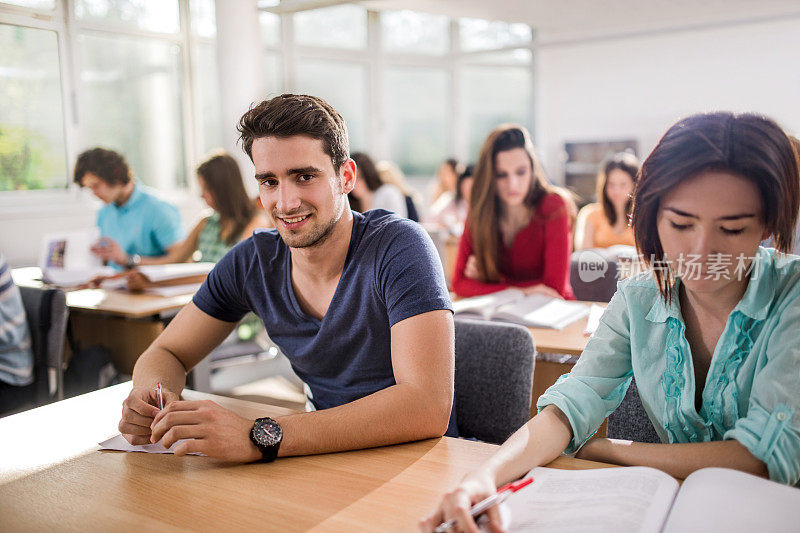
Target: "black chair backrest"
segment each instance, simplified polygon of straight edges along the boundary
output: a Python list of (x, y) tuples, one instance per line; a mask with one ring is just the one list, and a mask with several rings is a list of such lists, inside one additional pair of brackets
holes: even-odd
[(405, 201), (407, 209), (407, 218), (415, 222), (419, 222), (420, 218), (415, 204), (411, 196), (405, 196)]
[(632, 378), (625, 396), (619, 407), (608, 417), (607, 434), (609, 438), (621, 439), (647, 443), (662, 443), (642, 404), (635, 380)]
[[(65, 293), (58, 289), (44, 289), (22, 286), (20, 291), (31, 335), (35, 377), (34, 386), (36, 403), (41, 404), (58, 398), (62, 391), (63, 354), (66, 331), (67, 313)], [(51, 375), (55, 376), (55, 385), (51, 386)]]
[(518, 325), (476, 320), (458, 319), (455, 323), (455, 405), (457, 422), (460, 436), (477, 439), (493, 443), (501, 443), (529, 420), (535, 353), (534, 339), (528, 329)]

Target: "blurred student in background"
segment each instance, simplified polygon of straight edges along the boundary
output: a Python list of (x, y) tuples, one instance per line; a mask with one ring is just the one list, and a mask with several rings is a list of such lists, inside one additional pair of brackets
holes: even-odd
[(406, 218), (416, 222), (420, 221), (419, 213), (416, 206), (417, 194), (407, 183), (404, 174), (397, 164), (391, 161), (385, 160), (381, 160), (375, 166), (382, 184), (395, 185), (403, 195), (407, 213)]
[(187, 238), (172, 248), (169, 253), (159, 258), (149, 259), (148, 264), (160, 264), (186, 262), (190, 260), (209, 262), (217, 262), (233, 245), (252, 235), (256, 228), (271, 226), (262, 210), (257, 209), (256, 205), (246, 192), (237, 162), (227, 153), (220, 151), (212, 154), (197, 167), (197, 177), (201, 192), (201, 196), (213, 212), (199, 221)]
[(34, 364), (30, 333), (19, 289), (13, 282), (10, 268), (0, 252), (0, 416), (21, 407), (26, 397), (25, 393), (34, 380), (33, 368)]
[(348, 196), (350, 201), (351, 209), (362, 213), (373, 209), (384, 209), (404, 218), (408, 218), (408, 210), (404, 194), (397, 185), (383, 182), (373, 161), (366, 153), (357, 152), (350, 155), (357, 165), (357, 178), (353, 189)]
[(93, 148), (79, 155), (74, 171), (74, 182), (80, 186), (91, 189), (94, 195), (106, 204), (98, 213), (97, 222), (102, 237), (92, 248), (92, 252), (103, 260), (110, 262), (119, 267), (131, 268), (139, 264), (151, 264), (172, 251), (184, 236), (178, 210), (172, 205), (160, 199), (148, 188), (136, 183), (123, 156), (114, 151), (101, 148)]
[(453, 278), (453, 289), (457, 295), (467, 297), (495, 292), (513, 286), (522, 288), (528, 293), (539, 292), (556, 297), (574, 298), (569, 281), (569, 264), (572, 247), (571, 231), (574, 209), (574, 203), (567, 192), (548, 183), (540, 166), (536, 160), (527, 130), (518, 125), (504, 124), (492, 131), (483, 144), (475, 171), (468, 218), (459, 246)]
[(457, 190), (457, 182), (458, 178), (463, 171), (463, 166), (454, 158), (448, 158), (438, 167), (436, 179), (432, 182), (432, 186), (430, 191), (431, 205), (435, 204), (443, 196), (455, 197)]
[(468, 213), (471, 191), (473, 183), (474, 165), (468, 165), (458, 177), (456, 185), (455, 194), (443, 194), (433, 204), (430, 209), (430, 213), (427, 222), (458, 236), (462, 234)]
[(597, 196), (598, 202), (590, 204), (581, 209), (576, 226), (575, 245), (576, 249), (597, 248), (606, 248), (616, 245), (625, 245), (634, 246), (634, 233), (628, 222), (632, 207), (632, 195), (640, 165), (635, 155), (625, 152), (620, 152), (612, 156), (604, 165), (597, 179)]

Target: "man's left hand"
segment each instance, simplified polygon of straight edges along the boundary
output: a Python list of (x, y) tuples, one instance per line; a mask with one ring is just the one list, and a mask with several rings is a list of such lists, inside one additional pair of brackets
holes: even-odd
[(151, 425), (152, 436), (150, 441), (154, 443), (160, 440), (165, 448), (169, 448), (179, 440), (184, 440), (174, 450), (175, 455), (181, 456), (190, 453), (199, 452), (225, 461), (246, 462), (256, 461), (262, 457), (261, 453), (248, 437), (253, 425), (253, 420), (241, 417), (209, 400), (202, 401), (174, 401), (157, 414)]
[(91, 252), (104, 261), (110, 261), (123, 266), (127, 264), (128, 256), (116, 241), (108, 237), (101, 237), (91, 248)]

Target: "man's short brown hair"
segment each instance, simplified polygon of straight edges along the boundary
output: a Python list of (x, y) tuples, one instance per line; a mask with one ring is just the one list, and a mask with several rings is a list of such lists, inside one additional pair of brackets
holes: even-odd
[(123, 156), (112, 150), (98, 147), (85, 151), (79, 155), (74, 170), (74, 182), (81, 186), (84, 175), (88, 172), (92, 173), (105, 182), (110, 185), (125, 185), (131, 181), (131, 172)]
[(305, 95), (283, 94), (253, 106), (242, 116), (237, 127), (244, 150), (252, 160), (252, 145), (255, 139), (266, 137), (284, 138), (299, 135), (304, 135), (322, 141), (324, 150), (331, 158), (334, 168), (338, 169), (349, 157), (349, 142), (345, 121), (337, 111), (321, 98)]

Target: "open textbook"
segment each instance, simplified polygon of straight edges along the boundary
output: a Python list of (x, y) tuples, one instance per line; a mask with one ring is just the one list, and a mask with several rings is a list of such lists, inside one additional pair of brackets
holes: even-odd
[(42, 273), (43, 281), (59, 286), (70, 287), (87, 283), (93, 278), (97, 276), (114, 274), (114, 269), (103, 266), (101, 260), (91, 252), (91, 246), (100, 239), (99, 228), (92, 229), (53, 233), (45, 235), (42, 244), (39, 263)]
[(459, 300), (453, 303), (454, 311), (458, 317), (502, 321), (515, 323), (530, 327), (561, 329), (569, 324), (586, 316), (589, 312), (589, 306), (582, 303), (555, 298), (539, 293), (527, 295), (521, 290), (512, 288), (503, 290), (492, 294)]
[(646, 467), (612, 468), (573, 471), (538, 467), (527, 474), (534, 477), (534, 482), (507, 499), (500, 511), (509, 532), (558, 532), (591, 531), (684, 533), (690, 531), (716, 532), (755, 531), (759, 533), (797, 531), (800, 524), (800, 490), (745, 473), (723, 468), (705, 468), (691, 474), (680, 487), (674, 478), (658, 470)]

